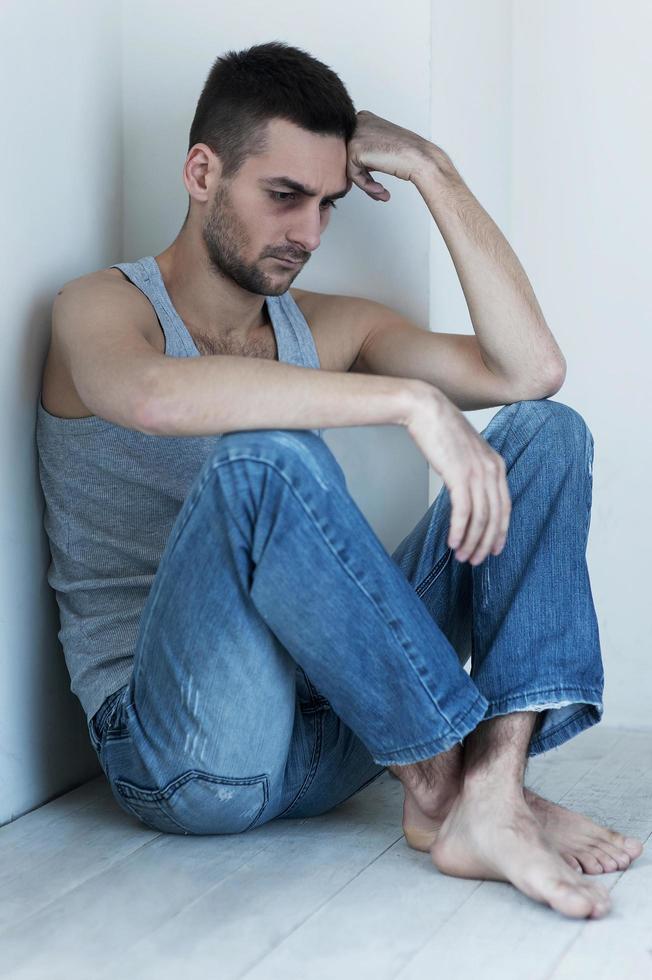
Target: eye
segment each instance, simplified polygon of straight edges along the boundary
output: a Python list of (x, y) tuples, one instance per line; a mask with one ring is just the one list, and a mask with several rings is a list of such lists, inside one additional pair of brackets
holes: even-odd
[[(280, 203), (288, 198), (292, 198), (296, 197), (296, 194), (292, 192), (285, 192), (271, 191), (270, 193), (273, 199)], [(322, 206), (324, 210), (331, 208), (335, 209), (336, 207), (335, 202), (326, 200)]]

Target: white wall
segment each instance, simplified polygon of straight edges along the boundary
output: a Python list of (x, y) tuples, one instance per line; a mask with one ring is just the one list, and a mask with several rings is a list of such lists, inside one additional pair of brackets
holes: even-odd
[(605, 662), (605, 720), (612, 724), (648, 726), (651, 722), (652, 674), (647, 616), (651, 543), (649, 494), (650, 478), (649, 390), (652, 319), (650, 315), (650, 257), (652, 146), (652, 61), (650, 57), (652, 6), (647, 0), (630, 0), (618, 4), (597, 0), (531, 0), (526, 4), (514, 2), (513, 43), (512, 245), (536, 279), (535, 289), (547, 319), (568, 361), (567, 381), (554, 398), (580, 410), (595, 438), (594, 496), (588, 558)]
[(118, 24), (112, 3), (61, 0), (55, 5), (25, 0), (0, 7), (0, 111), (4, 139), (0, 165), (3, 192), (0, 267), (2, 274), (2, 352), (0, 358), (0, 451), (2, 456), (0, 506), (0, 824), (99, 772), (78, 700), (72, 695), (57, 635), (59, 610), (45, 578), (50, 555), (42, 525), (43, 499), (39, 483), (35, 435), (35, 412), (49, 333), (49, 314), (55, 293), (64, 281), (107, 264), (120, 247), (121, 152)]

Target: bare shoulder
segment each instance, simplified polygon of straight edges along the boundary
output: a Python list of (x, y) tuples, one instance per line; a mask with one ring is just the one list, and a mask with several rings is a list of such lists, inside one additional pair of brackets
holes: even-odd
[(101, 269), (65, 282), (56, 293), (53, 303), (49, 344), (42, 375), (42, 404), (50, 414), (63, 418), (82, 418), (92, 414), (76, 391), (64, 351), (63, 335), (71, 331), (74, 338), (85, 338), (89, 318), (96, 314), (109, 321), (114, 317), (122, 324), (132, 325), (135, 331), (140, 331), (159, 352), (164, 352), (164, 338), (155, 313), (147, 297), (117, 269)]
[(151, 342), (160, 346), (161, 333), (156, 314), (148, 298), (119, 269), (107, 268), (82, 275), (63, 284), (55, 295), (55, 312), (57, 307), (64, 316), (66, 311), (71, 310), (83, 316), (94, 311), (102, 312), (115, 311), (115, 315), (133, 324), (135, 329), (140, 330)]
[(389, 310), (381, 304), (367, 298), (340, 294), (325, 293), (291, 288), (290, 293), (302, 312), (311, 330), (318, 352), (322, 369), (337, 371), (356, 370), (355, 362), (370, 332), (374, 328), (383, 312)]
[(142, 295), (141, 291), (136, 288), (119, 269), (107, 268), (87, 273), (66, 282), (57, 290), (57, 297), (65, 293), (69, 295), (86, 295), (90, 296), (94, 293), (101, 294), (107, 289), (114, 295), (119, 292), (126, 296), (130, 296), (138, 294)]

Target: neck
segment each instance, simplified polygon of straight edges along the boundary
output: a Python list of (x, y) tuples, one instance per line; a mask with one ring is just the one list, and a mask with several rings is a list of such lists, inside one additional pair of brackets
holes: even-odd
[(160, 269), (164, 283), (176, 310), (188, 328), (206, 335), (227, 337), (240, 336), (244, 339), (261, 327), (269, 324), (265, 296), (251, 293), (223, 274), (211, 264), (202, 242), (182, 231), (168, 248), (155, 257)]

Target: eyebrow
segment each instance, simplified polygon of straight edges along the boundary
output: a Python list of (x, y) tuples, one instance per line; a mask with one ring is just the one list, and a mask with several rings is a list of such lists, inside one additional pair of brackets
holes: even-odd
[[(269, 185), (281, 185), (295, 191), (311, 197), (317, 196), (318, 192), (286, 176), (280, 176), (278, 177), (268, 177), (259, 179), (259, 183)], [(349, 191), (348, 186), (342, 190), (326, 196), (321, 200), (332, 200), (339, 199), (347, 195)]]

